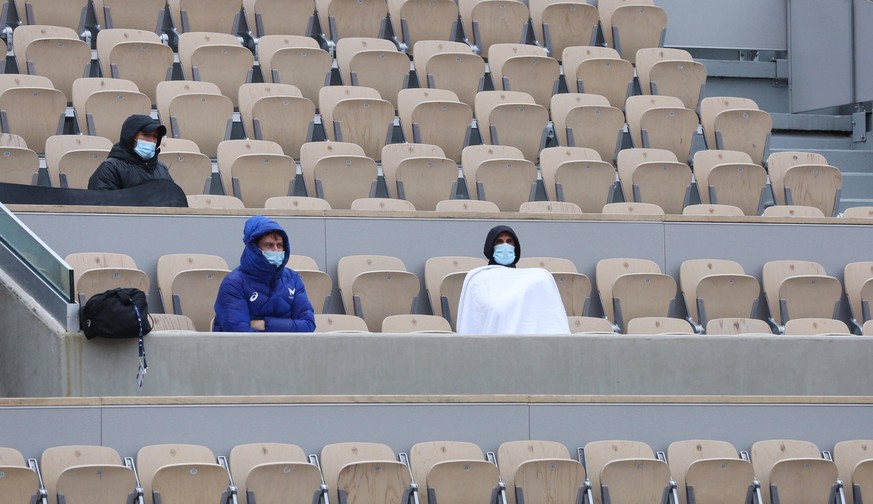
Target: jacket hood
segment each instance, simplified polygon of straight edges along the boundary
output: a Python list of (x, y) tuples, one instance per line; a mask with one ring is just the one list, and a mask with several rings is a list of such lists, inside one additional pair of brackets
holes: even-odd
[[(290, 249), (288, 235), (280, 225), (271, 219), (257, 215), (247, 219), (244, 228), (243, 241), (245, 245), (240, 261), (240, 268), (248, 275), (267, 281), (271, 280), (279, 274), (286, 265), (290, 257)], [(263, 235), (272, 232), (277, 232), (282, 236), (284, 244), (284, 258), (281, 266), (277, 268), (269, 263), (259, 248), (257, 242)]]
[(503, 225), (499, 225), (492, 228), (487, 235), (484, 246), (484, 254), (488, 261), (488, 265), (497, 265), (493, 257), (494, 251), (494, 241), (502, 232), (508, 232), (513, 237), (515, 244), (515, 261), (507, 267), (514, 267), (521, 257), (521, 249), (520, 242), (517, 235), (511, 227)]
[(157, 132), (158, 137), (156, 146), (160, 147), (161, 141), (166, 134), (166, 127), (160, 124), (160, 122), (147, 115), (143, 115), (136, 114), (128, 117), (124, 122), (122, 126), (119, 141), (113, 147), (109, 156), (122, 159), (126, 161), (146, 167), (152, 168), (158, 163), (159, 148), (150, 160), (144, 160), (134, 151), (136, 134), (141, 131), (146, 133), (153, 132)]

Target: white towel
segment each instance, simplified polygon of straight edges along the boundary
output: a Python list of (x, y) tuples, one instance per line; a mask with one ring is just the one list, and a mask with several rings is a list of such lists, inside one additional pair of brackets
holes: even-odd
[(475, 268), (468, 273), (463, 284), (458, 311), (457, 330), (458, 334), (570, 334), (568, 319), (556, 284), (551, 273), (541, 268), (529, 268), (517, 269), (494, 265)]

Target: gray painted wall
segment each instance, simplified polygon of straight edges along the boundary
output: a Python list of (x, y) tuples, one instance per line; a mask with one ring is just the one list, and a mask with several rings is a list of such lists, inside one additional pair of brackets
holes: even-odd
[(788, 46), (787, 27), (787, 0), (733, 0), (726, 2), (691, 0), (657, 0), (656, 4), (668, 12), (668, 28), (665, 42), (666, 46), (697, 48), (718, 48), (764, 50), (786, 50)]

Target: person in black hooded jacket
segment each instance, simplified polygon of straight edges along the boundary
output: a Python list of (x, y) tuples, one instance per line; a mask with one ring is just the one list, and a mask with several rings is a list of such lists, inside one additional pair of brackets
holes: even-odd
[(107, 159), (96, 170), (89, 180), (88, 189), (97, 190), (111, 190), (129, 188), (160, 179), (172, 180), (167, 167), (158, 161), (159, 146), (167, 131), (160, 122), (146, 115), (132, 115), (123, 122), (119, 141), (112, 148)]
[(508, 226), (503, 225), (499, 225), (492, 228), (487, 235), (484, 246), (484, 255), (489, 260), (488, 265), (500, 265), (512, 268), (515, 268), (517, 263), (521, 256), (521, 248), (519, 239), (513, 229)]

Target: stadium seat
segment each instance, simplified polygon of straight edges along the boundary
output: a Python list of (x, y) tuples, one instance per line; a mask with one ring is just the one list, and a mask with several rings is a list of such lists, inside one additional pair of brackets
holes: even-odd
[(337, 266), (338, 283), (345, 313), (358, 315), (365, 320), (371, 332), (378, 332), (385, 317), (392, 315), (412, 313), (421, 287), (418, 277), (407, 270), (402, 261), (395, 257), (371, 255), (358, 255), (341, 257)]
[(308, 37), (313, 34), (315, 17), (315, 0), (243, 0), (243, 9), (250, 36), (255, 40), (268, 35), (292, 35)]
[(160, 35), (162, 31), (166, 4), (166, 0), (93, 0), (94, 12), (101, 29), (132, 29), (152, 31)]
[(756, 479), (760, 482), (761, 492), (764, 504), (780, 502), (828, 502), (832, 497), (833, 488), (837, 480), (837, 468), (833, 461), (822, 459), (820, 450), (812, 443), (807, 441), (772, 439), (754, 443), (751, 450), (751, 459), (755, 472)]
[(667, 23), (667, 14), (662, 8), (655, 6), (653, 0), (636, 0), (632, 2), (625, 0), (604, 0), (597, 3), (603, 36), (608, 46), (613, 47), (621, 54), (622, 58), (634, 63), (637, 51), (642, 48), (663, 46)]
[(394, 106), (382, 99), (377, 90), (363, 86), (330, 86), (322, 88), (319, 92), (319, 109), (323, 119), (323, 124), (329, 140), (334, 141), (356, 143), (364, 149), (364, 154), (378, 161), (380, 159), (382, 147), (390, 141), (393, 130)]
[(191, 208), (212, 209), (241, 209), (246, 207), (241, 200), (233, 196), (224, 195), (202, 194), (188, 194), (187, 197), (188, 206)]
[(607, 47), (591, 46), (571, 46), (564, 50), (562, 59), (565, 77), (569, 92), (575, 93), (598, 94), (607, 98), (610, 105), (623, 111), (627, 97), (632, 94), (634, 71), (631, 62), (621, 58), (616, 50)]
[[(4, 133), (11, 133), (21, 136), (29, 147), (38, 153), (44, 153), (47, 138), (63, 132), (67, 98), (61, 91), (54, 89), (46, 77), (4, 74), (0, 83), (0, 130)], [(28, 82), (36, 84), (32, 87)]]
[(510, 212), (517, 211), (522, 203), (533, 200), (537, 174), (535, 165), (530, 161), (517, 157), (520, 152), (516, 147), (483, 145), (479, 146), (467, 146), (462, 153), (462, 163), (465, 181), (471, 198), (495, 202), (501, 211)]
[(873, 277), (873, 261), (859, 261), (849, 263), (845, 265), (844, 270), (843, 280), (845, 291), (849, 305), (852, 325), (859, 330), (867, 320), (871, 320), (871, 309), (870, 304), (873, 299), (873, 282), (869, 282)]
[(680, 284), (689, 320), (699, 331), (703, 330), (710, 319), (754, 317), (756, 313), (761, 290), (758, 280), (752, 276), (746, 275), (742, 266), (736, 261), (717, 259), (693, 259), (684, 261), (680, 267)]
[(636, 67), (641, 89), (643, 94), (675, 96), (683, 102), (685, 108), (695, 111), (699, 108), (700, 97), (707, 78), (707, 71), (703, 64), (694, 61), (690, 53), (682, 49), (657, 47), (638, 49), (636, 57)]
[(25, 25), (48, 25), (65, 27), (71, 29), (77, 34), (84, 34), (88, 8), (88, 0), (72, 0), (61, 2), (53, 0), (13, 0), (20, 22)]
[(695, 334), (694, 329), (689, 322), (679, 318), (665, 317), (658, 316), (656, 317), (637, 317), (627, 322), (627, 334), (662, 335), (691, 335)]
[(278, 196), (269, 198), (265, 201), (264, 208), (269, 209), (294, 210), (314, 210), (318, 211), (331, 209), (330, 204), (324, 199), (314, 197), (298, 196)]
[(675, 154), (668, 150), (649, 148), (635, 148), (619, 151), (617, 159), (617, 168), (624, 195), (626, 201), (644, 202), (657, 204), (668, 214), (680, 214), (690, 199), (692, 172), (686, 163), (676, 161)]
[(537, 105), (530, 94), (518, 91), (482, 91), (477, 94), (475, 100), (475, 113), (479, 127), (479, 133), (485, 145), (507, 145), (517, 147), (523, 154), (524, 158), (534, 163), (539, 162), (539, 154), (546, 143), (549, 118), (547, 108)]
[(158, 331), (186, 331), (195, 332), (196, 328), (191, 318), (184, 315), (180, 315), (167, 313), (149, 313), (149, 320), (152, 325), (152, 329), (151, 333)]
[[(233, 118), (233, 104), (230, 98), (220, 94), (197, 92), (176, 94), (171, 92), (167, 102), (162, 106), (162, 88), (172, 85), (184, 86), (193, 81), (163, 81), (158, 86), (158, 106), (159, 112), (165, 105), (167, 116), (161, 116), (162, 122), (169, 122), (168, 132), (174, 137), (193, 140), (199, 147), (201, 152), (211, 157), (216, 157), (219, 143), (230, 138), (231, 129)], [(163, 118), (167, 117), (169, 121)]]
[(797, 318), (789, 320), (785, 323), (784, 335), (851, 335), (848, 327), (843, 321), (827, 318)]
[(540, 169), (547, 197), (552, 201), (572, 203), (579, 206), (582, 212), (599, 213), (605, 204), (611, 202), (615, 184), (615, 170), (611, 164), (600, 160), (597, 151), (581, 147), (547, 147), (540, 152)]
[(348, 85), (372, 87), (377, 90), (382, 98), (390, 102), (397, 111), (398, 92), (409, 86), (410, 64), (409, 57), (398, 51), (393, 42), (385, 39), (362, 37), (346, 37), (337, 42), (336, 53), (336, 61), (339, 69), (343, 84)]
[[(181, 273), (188, 270), (211, 271), (222, 271), (226, 273), (230, 271), (227, 263), (222, 256), (207, 254), (181, 253), (165, 254), (159, 257), (156, 266), (158, 288), (165, 313), (184, 314), (199, 322), (193, 315), (181, 310), (182, 301), (181, 294), (176, 292), (173, 287), (176, 277)], [(215, 288), (203, 292), (203, 297), (208, 299), (210, 312), (217, 292), (217, 284)], [(219, 284), (225, 277), (217, 278)], [(214, 315), (210, 313), (207, 322)]]
[[(451, 300), (446, 298), (444, 302), (441, 293), (441, 287), (445, 278), (452, 273), (464, 273), (478, 267), (484, 266), (488, 263), (484, 258), (464, 256), (436, 256), (427, 259), (425, 263), (425, 285), (432, 313), (445, 318), (455, 327), (453, 313), (456, 318), (459, 298)], [(450, 308), (447, 314), (443, 309), (444, 304)]]
[(824, 268), (816, 262), (799, 260), (778, 260), (766, 262), (763, 266), (762, 282), (770, 313), (770, 322), (778, 327), (783, 326), (789, 320), (795, 318), (838, 318), (842, 287), (836, 278), (828, 276)]
[(322, 495), (322, 479), (318, 467), (310, 463), (302, 449), (296, 445), (284, 443), (250, 443), (237, 445), (232, 448), (229, 459), (231, 475), (239, 490), (240, 502), (246, 504), (278, 502), (289, 499), (301, 502), (309, 502), (317, 495)]
[(575, 264), (568, 259), (555, 257), (521, 257), (517, 264), (517, 268), (527, 268), (536, 267), (545, 269), (552, 274), (562, 298), (565, 310), (568, 316), (585, 316), (589, 314), (591, 292), (592, 288), (590, 279), (586, 275), (579, 273)]
[(497, 213), (501, 211), (494, 202), (479, 200), (450, 199), (452, 200), (443, 200), (437, 203), (436, 210), (442, 212), (458, 212), (466, 214), (473, 213)]
[(439, 145), (444, 152), (443, 156), (453, 160), (460, 163), (462, 149), (470, 143), (471, 126), (473, 116), (472, 107), (459, 101), (457, 95), (450, 90), (421, 88), (401, 90), (398, 96), (398, 113), (407, 142)]
[(612, 107), (604, 96), (585, 93), (561, 93), (553, 96), (551, 102), (551, 114), (558, 143), (563, 146), (575, 146), (594, 149), (602, 160), (613, 164), (621, 140), (625, 123), (625, 116), (619, 108)]
[(613, 502), (662, 502), (663, 495), (670, 479), (670, 473), (667, 464), (657, 459), (651, 447), (644, 442), (624, 440), (601, 440), (587, 443), (584, 447), (584, 460), (587, 476), (590, 481), (595, 504), (609, 504)]
[(556, 59), (548, 56), (545, 48), (519, 43), (498, 43), (491, 46), (488, 62), (495, 90), (508, 90), (524, 92), (530, 94), (535, 103), (549, 109), (551, 97), (557, 93), (560, 74), (560, 65)]
[(175, 31), (179, 34), (190, 32), (212, 32), (237, 34), (242, 6), (242, 0), (167, 0), (167, 3)]
[(665, 216), (664, 210), (659, 205), (652, 203), (628, 202), (613, 202), (603, 206), (601, 213), (605, 214), (622, 215), (657, 216)]
[(692, 110), (685, 108), (681, 100), (673, 96), (659, 95), (640, 95), (628, 97), (625, 107), (627, 122), (632, 141), (635, 147), (664, 149), (673, 152), (679, 161), (686, 163), (690, 160), (690, 149), (698, 128), (698, 118), (696, 113)]
[(828, 165), (828, 162), (824, 155), (814, 152), (790, 151), (772, 152), (767, 159), (767, 166), (773, 193), (774, 200), (778, 206), (787, 204), (785, 197), (785, 190), (784, 177), (789, 168), (796, 166), (811, 165)]
[(135, 83), (125, 79), (101, 78), (79, 78), (72, 82), (72, 101), (79, 130), (83, 134), (106, 137), (112, 139), (119, 139), (121, 127), (126, 118), (134, 114), (149, 115), (151, 111), (151, 101), (146, 94), (140, 93)]
[[(481, 448), (474, 443), (458, 441), (433, 441), (431, 442), (420, 442), (413, 445), (409, 453), (409, 461), (414, 481), (420, 485), (419, 501), (423, 504), (429, 504), (431, 490), (438, 501), (446, 500), (457, 503), (459, 499), (472, 499), (478, 502), (489, 502), (499, 477), (496, 465), (486, 462)], [(433, 471), (433, 484), (430, 483), (431, 471)], [(492, 483), (486, 494), (485, 488)], [(475, 491), (479, 498), (472, 496)], [(457, 494), (463, 490), (462, 497)]]
[[(377, 169), (373, 161), (368, 162), (362, 147), (356, 144), (345, 142), (311, 142), (302, 145), (300, 164), (307, 195), (311, 197), (319, 197), (328, 201), (332, 208), (349, 208), (353, 200), (358, 198), (375, 196), (375, 183), (377, 175)], [(328, 199), (323, 196), (325, 190), (333, 190), (329, 187), (324, 187), (325, 183), (330, 183), (333, 179), (327, 179), (334, 174), (341, 175), (347, 171), (342, 169), (343, 165), (356, 170), (347, 174), (348, 183), (334, 190), (342, 190), (342, 193), (333, 195)], [(321, 188), (317, 187), (316, 167), (323, 158), (332, 158), (321, 164)], [(353, 194), (348, 194), (347, 186), (352, 186)], [(361, 186), (366, 183), (366, 190)]]
[(254, 57), (250, 50), (242, 46), (236, 35), (225, 33), (187, 31), (179, 36), (178, 45), (179, 59), (184, 79), (216, 83), (223, 95), (231, 99), (235, 107), (239, 106), (238, 94), (241, 85), (252, 81)]
[(3, 161), (0, 170), (0, 182), (7, 183), (31, 185), (37, 185), (40, 167), (37, 153), (25, 147), (0, 146), (0, 157)]
[(682, 215), (691, 216), (722, 217), (741, 217), (745, 215), (742, 209), (734, 205), (712, 204), (694, 204), (684, 207)]
[(55, 87), (71, 100), (73, 95), (72, 86), (76, 79), (89, 76), (92, 53), (88, 44), (79, 39), (78, 32), (69, 27), (31, 24), (21, 26), (15, 30), (13, 48), (19, 72), (28, 74), (45, 76), (51, 80)]
[(162, 143), (158, 160), (166, 165), (173, 180), (187, 195), (208, 195), (211, 187), (212, 175), (212, 163), (208, 156), (199, 152), (176, 150), (164, 146), (166, 139)]
[(339, 314), (315, 313), (316, 333), (366, 333), (370, 332), (364, 319), (355, 315), (343, 314)]
[(743, 151), (749, 154), (753, 163), (762, 163), (766, 152), (772, 127), (772, 119), (768, 113), (759, 109), (754, 101), (749, 99), (732, 97), (708, 97), (701, 100), (700, 109), (700, 117), (708, 147), (712, 149), (723, 149)]
[(299, 159), (301, 146), (313, 139), (315, 113), (315, 104), (304, 96), (296, 86), (286, 84), (264, 83), (250, 83), (241, 85), (239, 92), (239, 111), (248, 137), (252, 139), (273, 141), (279, 144), (285, 154), (295, 159)]
[(846, 218), (869, 219), (873, 218), (873, 207), (869, 206), (856, 206), (845, 209), (842, 213), (842, 216)]
[(610, 258), (597, 261), (595, 276), (604, 315), (615, 324), (617, 328), (623, 332), (626, 322), (638, 317), (653, 316), (669, 316), (676, 294), (676, 284), (673, 278), (662, 273), (659, 266), (653, 261), (645, 259), (625, 258)]
[(329, 85), (331, 76), (331, 67), (334, 59), (325, 51), (319, 48), (318, 43), (313, 39), (305, 36), (283, 35), (267, 35), (260, 39), (258, 45), (258, 60), (265, 83), (275, 83), (290, 84), (298, 87), (304, 97), (308, 99), (319, 109), (319, 94), (322, 87)]
[(707, 324), (705, 330), (706, 334), (727, 335), (750, 334), (772, 334), (772, 330), (769, 324), (765, 321), (759, 319), (747, 318), (723, 318), (721, 319), (710, 319)]
[(465, 41), (474, 48), (475, 52), (484, 58), (488, 59), (490, 46), (497, 43), (524, 43), (528, 32), (530, 15), (526, 4), (511, 0), (460, 0), (459, 5), (459, 13), (464, 31)]
[(328, 307), (333, 287), (333, 282), (330, 276), (326, 273), (320, 270), (315, 260), (308, 256), (296, 255), (292, 255), (287, 264), (287, 267), (292, 269), (300, 275), (306, 289), (308, 298), (313, 307), (314, 313), (319, 314), (324, 313), (326, 308)]
[[(383, 150), (383, 173), (390, 197), (410, 201), (417, 210), (434, 210), (439, 201), (450, 198), (455, 194), (458, 180), (458, 168), (456, 162), (439, 155), (428, 156), (421, 152), (415, 152), (414, 146), (438, 147), (425, 144), (388, 144)], [(398, 152), (402, 150), (409, 154)]]
[(416, 42), (414, 57), (414, 64), (420, 87), (451, 90), (456, 94), (459, 100), (474, 109), (476, 94), (484, 89), (486, 66), (483, 58), (473, 52), (469, 46), (461, 42), (443, 41), (434, 40)]
[(133, 81), (141, 92), (147, 95), (153, 105), (157, 105), (156, 90), (158, 83), (172, 79), (174, 55), (170, 47), (162, 43), (160, 38), (156, 33), (144, 30), (115, 28), (101, 30), (97, 37), (97, 52), (103, 76)]
[(445, 319), (436, 315), (399, 314), (386, 317), (382, 323), (381, 332), (386, 333), (450, 333), (452, 332), (450, 323)]
[(532, 24), (538, 45), (547, 49), (548, 55), (560, 61), (563, 51), (566, 47), (576, 46), (595, 45), (599, 18), (596, 7), (582, 0), (561, 1), (553, 0), (534, 0), (528, 2)]
[(411, 479), (409, 469), (403, 464), (397, 461), (393, 450), (386, 445), (377, 443), (348, 442), (328, 444), (321, 449), (320, 463), (326, 484), (340, 503), (347, 502), (394, 504), (404, 504), (409, 494)]
[(414, 212), (416, 209), (415, 205), (409, 201), (404, 199), (399, 199), (372, 197), (354, 199), (350, 206), (350, 210), (385, 212)]
[(154, 494), (160, 495), (162, 502), (186, 502), (193, 500), (205, 502), (219, 502), (229, 485), (228, 471), (216, 463), (216, 457), (210, 448), (201, 445), (185, 444), (156, 444), (141, 447), (137, 452), (136, 465), (140, 483), (143, 489), (146, 504), (156, 504), (157, 499), (153, 499)]
[(388, 6), (386, 0), (316, 0), (316, 9), (322, 33), (321, 37), (327, 45), (329, 49), (333, 49), (341, 38), (348, 37), (360, 37), (383, 38), (387, 27)]
[(833, 459), (837, 466), (839, 478), (845, 483), (845, 499), (848, 504), (862, 503), (864, 495), (870, 495), (873, 491), (870, 487), (871, 478), (870, 473), (873, 468), (869, 453), (872, 441), (864, 439), (857, 439), (837, 442), (834, 446), (833, 453)]
[(194, 141), (188, 139), (168, 137), (163, 137), (161, 144), (161, 148), (162, 152), (191, 152), (200, 153), (200, 149)]
[(46, 165), (53, 187), (67, 187), (83, 189), (87, 188), (89, 178), (100, 164), (107, 158), (114, 142), (107, 138), (97, 136), (77, 135), (54, 135), (46, 139), (46, 150), (45, 157)]
[(502, 443), (498, 449), (497, 456), (501, 477), (507, 488), (507, 502), (511, 504), (527, 502), (550, 502), (558, 504), (572, 504), (585, 501), (587, 490), (585, 470), (579, 462), (570, 458), (568, 449), (561, 443), (550, 441), (529, 440)]
[(711, 499), (727, 498), (732, 502), (747, 502), (751, 500), (754, 489), (754, 471), (752, 465), (746, 460), (739, 458), (736, 448), (730, 442), (713, 440), (685, 440), (671, 442), (666, 453), (672, 477), (676, 481), (679, 504), (687, 504), (693, 502), (707, 502)]
[(293, 159), (283, 154), (280, 146), (274, 142), (263, 140), (225, 140), (218, 145), (218, 165), (226, 193), (240, 198), (248, 208), (263, 208), (267, 199), (276, 196), (292, 195), (292, 183), (296, 174), (296, 165)]
[(823, 215), (829, 217), (837, 215), (840, 199), (840, 193), (842, 182), (842, 176), (840, 170), (834, 166), (824, 165), (795, 165), (784, 171), (782, 180), (784, 187), (786, 205), (812, 206), (822, 211)]
[(92, 501), (109, 501), (126, 502), (130, 495), (136, 494), (136, 479), (133, 472), (122, 464), (122, 460), (118, 452), (111, 447), (92, 445), (68, 445), (51, 447), (44, 450), (40, 458), (41, 475), (47, 492), (50, 504), (61, 502)]
[(715, 149), (697, 151), (693, 158), (693, 170), (697, 183), (700, 200), (706, 203), (733, 205), (740, 208), (745, 215), (762, 215), (764, 208), (764, 204), (770, 194), (767, 173), (760, 164), (753, 163), (751, 157), (745, 152)]
[(146, 273), (138, 269), (133, 259), (125, 254), (102, 252), (69, 253), (64, 260), (73, 267), (74, 275), (74, 284), (78, 302), (82, 305), (92, 296), (110, 289), (118, 287), (134, 287), (148, 293), (151, 281)]
[(604, 318), (588, 316), (568, 316), (568, 322), (572, 334), (614, 334), (614, 327), (610, 321)]
[(583, 212), (580, 206), (575, 203), (560, 201), (529, 201), (521, 204), (519, 208), (519, 213), (548, 214), (575, 215), (581, 215)]
[(19, 451), (13, 448), (0, 447), (0, 470), (4, 475), (0, 480), (0, 493), (5, 501), (10, 504), (18, 502), (39, 502), (40, 496), (40, 483), (39, 478), (34, 470), (25, 465), (25, 459)]
[(459, 10), (457, 3), (451, 0), (388, 0), (388, 7), (395, 40), (401, 48), (405, 48), (410, 54), (414, 54), (414, 47), (419, 41), (442, 40), (448, 41), (457, 40), (460, 31)]

